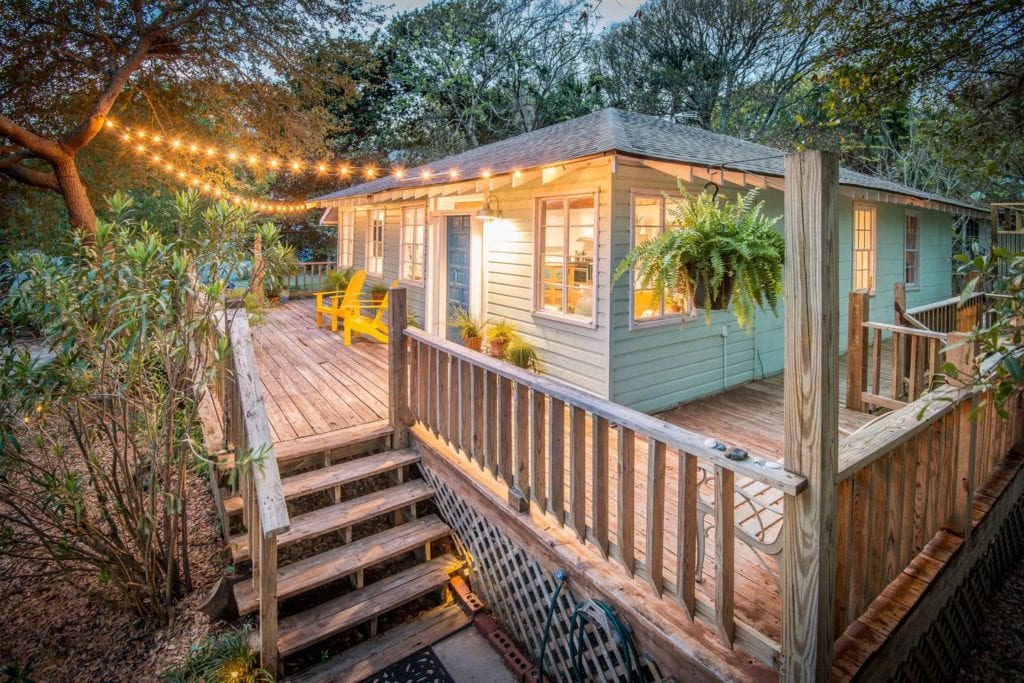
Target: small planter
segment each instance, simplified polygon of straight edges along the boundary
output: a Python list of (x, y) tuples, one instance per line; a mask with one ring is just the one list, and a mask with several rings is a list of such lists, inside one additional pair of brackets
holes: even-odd
[(508, 347), (509, 340), (505, 339), (498, 339), (489, 341), (490, 355), (495, 358), (502, 359), (504, 358), (507, 345)]
[(482, 338), (478, 336), (473, 337), (468, 337), (463, 340), (465, 347), (473, 351), (480, 352), (482, 351)]
[(282, 289), (280, 293), (278, 299), (280, 303), (287, 303), (290, 299), (290, 290), (286, 289)]
[(375, 293), (371, 293), (371, 299), (374, 304), (379, 306), (382, 303), (386, 293), (377, 293), (373, 292)]
[[(719, 311), (728, 309), (734, 289), (735, 281), (732, 276), (726, 275), (723, 278), (719, 288), (711, 291), (710, 302), (710, 310), (714, 310)], [(705, 297), (707, 284), (704, 275), (698, 275), (696, 278), (696, 285), (694, 293), (694, 305), (698, 307), (703, 307), (706, 301)]]

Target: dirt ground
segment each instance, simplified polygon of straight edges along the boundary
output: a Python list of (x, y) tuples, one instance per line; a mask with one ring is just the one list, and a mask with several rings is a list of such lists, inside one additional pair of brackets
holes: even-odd
[(204, 479), (194, 474), (190, 478), (188, 496), (188, 517), (190, 521), (191, 563), (194, 591), (179, 602), (173, 623), (155, 631), (132, 613), (122, 611), (82, 590), (56, 578), (44, 580), (11, 577), (16, 573), (10, 559), (0, 559), (0, 604), (4, 610), (0, 622), (0, 671), (10, 665), (31, 663), (30, 678), (39, 682), (90, 681), (126, 681), (155, 680), (160, 673), (180, 662), (194, 642), (221, 629), (223, 625), (213, 624), (197, 608), (226, 565), (226, 555), (216, 526), (212, 497)]
[(990, 601), (987, 610), (988, 618), (962, 668), (954, 678), (958, 681), (982, 682), (997, 681), (1024, 681), (1024, 557), (1020, 557), (1016, 566), (1007, 576), (1001, 589)]

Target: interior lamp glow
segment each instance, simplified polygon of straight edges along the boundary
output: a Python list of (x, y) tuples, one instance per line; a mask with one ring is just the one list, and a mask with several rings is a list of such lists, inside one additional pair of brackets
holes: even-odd
[(477, 211), (475, 215), (477, 219), (487, 222), (494, 221), (502, 219), (502, 214), (498, 205), (498, 200), (496, 196), (492, 194), (487, 197), (484, 207)]

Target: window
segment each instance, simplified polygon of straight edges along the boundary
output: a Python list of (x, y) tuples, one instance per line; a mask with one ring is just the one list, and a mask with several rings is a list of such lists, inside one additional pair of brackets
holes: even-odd
[(403, 209), (402, 218), (402, 234), (400, 268), (400, 279), (421, 284), (424, 278), (426, 215), (425, 206), (407, 207)]
[(907, 213), (905, 217), (905, 230), (904, 259), (905, 269), (904, 282), (907, 287), (915, 287), (919, 285), (919, 249), (920, 239), (918, 214)]
[(589, 319), (594, 318), (594, 275), (596, 222), (595, 199), (593, 195), (541, 199), (538, 205), (539, 282), (538, 309), (544, 312)]
[[(635, 196), (633, 200), (633, 247), (637, 246), (662, 234), (665, 229), (665, 202), (663, 197), (653, 196)], [(642, 323), (666, 319), (671, 314), (681, 313), (680, 307), (664, 292), (660, 299), (655, 289), (642, 289), (640, 279), (634, 276), (633, 283), (633, 318), (635, 322)]]
[(876, 208), (872, 205), (858, 203), (854, 205), (853, 236), (853, 289), (858, 290), (864, 289), (875, 292), (876, 244)]
[(366, 268), (369, 275), (383, 276), (384, 247), (385, 209), (376, 209), (371, 212), (371, 219), (368, 234)]
[(338, 236), (339, 244), (339, 265), (343, 267), (351, 267), (354, 263), (354, 242), (355, 214), (351, 211), (342, 213), (339, 225), (339, 232)]

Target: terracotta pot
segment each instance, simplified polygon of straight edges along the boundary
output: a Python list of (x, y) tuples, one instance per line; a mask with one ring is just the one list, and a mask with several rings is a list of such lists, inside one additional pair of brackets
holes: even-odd
[(371, 293), (371, 299), (376, 305), (380, 305), (387, 293)]
[(505, 350), (508, 344), (508, 340), (501, 339), (503, 340), (491, 340), (489, 343), (490, 351), (490, 355), (495, 358), (503, 359), (505, 354)]
[[(728, 310), (735, 283), (733, 276), (725, 275), (722, 280), (720, 288), (711, 292), (711, 310)], [(704, 276), (698, 274), (696, 281), (694, 304), (697, 308), (704, 307), (706, 282)]]
[(463, 339), (465, 347), (473, 351), (480, 352), (482, 349), (482, 338), (478, 336), (465, 338)]

